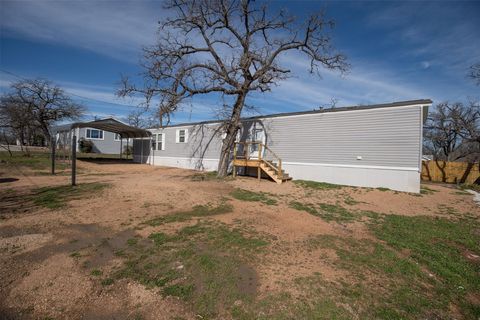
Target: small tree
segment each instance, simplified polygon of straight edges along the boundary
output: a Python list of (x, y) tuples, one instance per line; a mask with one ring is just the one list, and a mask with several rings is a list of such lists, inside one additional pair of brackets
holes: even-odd
[(1, 100), (2, 107), (20, 110), (28, 120), (30, 125), (40, 129), (47, 141), (51, 141), (50, 127), (54, 122), (69, 119), (77, 119), (83, 114), (84, 108), (78, 104), (73, 102), (69, 96), (67, 96), (63, 90), (49, 81), (42, 79), (35, 79), (31, 80), (24, 80), (11, 84), (11, 92), (5, 94)]
[(93, 147), (94, 145), (92, 141), (88, 140), (87, 140), (82, 137), (82, 138), (79, 139), (79, 148), (80, 152), (85, 153), (90, 153), (93, 151)]
[(225, 137), (222, 145), (218, 170), (218, 176), (226, 176), (231, 152), (240, 124), (241, 115), (248, 95), (253, 92), (269, 92), (272, 86), (287, 78), (291, 71), (281, 65), (279, 59), (283, 54), (292, 51), (301, 53), (310, 60), (310, 71), (318, 73), (321, 67), (343, 71), (348, 67), (345, 57), (334, 50), (325, 29), (333, 27), (333, 22), (325, 18), (323, 13), (314, 14), (301, 22), (284, 10), (276, 13), (269, 12), (267, 5), (247, 0), (168, 0), (166, 8), (172, 12), (172, 16), (160, 22), (158, 44), (145, 50), (145, 57), (143, 79), (144, 86), (138, 87), (131, 83), (127, 77), (122, 79), (123, 86), (119, 91), (120, 96), (140, 94), (145, 97), (147, 106), (157, 99), (161, 126), (187, 100), (199, 95), (212, 94), (226, 99), (225, 110), (217, 114), (229, 114), (224, 123)]

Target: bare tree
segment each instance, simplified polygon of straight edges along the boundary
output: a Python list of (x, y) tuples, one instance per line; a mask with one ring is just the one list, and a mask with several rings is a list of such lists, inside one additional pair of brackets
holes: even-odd
[(480, 106), (473, 101), (466, 105), (458, 102), (451, 104), (445, 102), (437, 105), (435, 110), (429, 114), (425, 128), (425, 148), (427, 152), (431, 152), (436, 160), (454, 161), (463, 160), (463, 161), (474, 162), (478, 161), (480, 153)]
[(66, 119), (77, 119), (83, 114), (84, 108), (71, 100), (62, 89), (47, 80), (41, 79), (30, 79), (16, 82), (11, 85), (11, 91), (3, 96), (1, 100), (2, 104), (6, 108), (12, 108), (20, 112), (25, 112), (24, 116), (29, 118), (30, 125), (40, 129), (47, 141), (51, 141), (50, 127), (54, 122)]
[(129, 113), (127, 117), (127, 121), (129, 125), (136, 127), (142, 128), (146, 127), (146, 124), (147, 122), (144, 116), (146, 110), (138, 109)]
[(438, 105), (430, 114), (424, 129), (424, 151), (432, 154), (436, 165), (442, 173), (442, 181), (446, 182), (447, 178), (446, 167), (448, 161), (459, 161), (468, 162), (467, 168), (459, 182), (463, 183), (473, 167), (474, 163), (478, 163), (480, 156), (480, 106), (473, 101), (466, 105), (458, 102), (451, 104), (446, 102)]
[(280, 65), (279, 58), (288, 51), (298, 52), (309, 58), (309, 70), (318, 74), (322, 67), (335, 70), (346, 71), (348, 67), (345, 56), (336, 52), (326, 31), (333, 26), (333, 22), (325, 18), (323, 13), (314, 14), (305, 20), (298, 20), (284, 10), (276, 13), (269, 12), (267, 5), (247, 0), (169, 0), (165, 8), (172, 12), (173, 16), (160, 22), (158, 44), (144, 50), (145, 55), (143, 79), (144, 86), (138, 88), (127, 78), (122, 79), (123, 86), (117, 94), (124, 96), (139, 94), (145, 97), (147, 106), (154, 102), (158, 103), (161, 126), (164, 119), (169, 122), (170, 116), (188, 100), (198, 95), (211, 94), (230, 102), (227, 105), (228, 117), (223, 125), (226, 134), (222, 145), (218, 170), (218, 176), (226, 176), (234, 141), (240, 126), (240, 120), (247, 96), (253, 92), (269, 92), (272, 86), (287, 78), (292, 71)]
[(470, 70), (468, 76), (476, 82), (476, 85), (480, 86), (480, 63), (476, 63), (470, 67)]

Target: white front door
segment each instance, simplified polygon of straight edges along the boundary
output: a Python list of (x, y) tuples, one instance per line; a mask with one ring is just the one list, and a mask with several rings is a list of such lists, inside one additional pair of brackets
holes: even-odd
[[(263, 128), (258, 126), (258, 128), (255, 123), (251, 130), (251, 141), (254, 142), (260, 142), (264, 144), (265, 142), (265, 134)], [(250, 158), (258, 159), (259, 153), (259, 144), (255, 144), (253, 142), (250, 146)], [(262, 152), (263, 154), (263, 149)]]

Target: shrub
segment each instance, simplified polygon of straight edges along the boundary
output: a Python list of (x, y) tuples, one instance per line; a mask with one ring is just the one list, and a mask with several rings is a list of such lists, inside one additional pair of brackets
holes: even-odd
[(84, 138), (80, 138), (79, 143), (79, 148), (80, 152), (85, 153), (91, 153), (93, 149), (93, 145), (94, 146), (92, 141), (86, 140)]

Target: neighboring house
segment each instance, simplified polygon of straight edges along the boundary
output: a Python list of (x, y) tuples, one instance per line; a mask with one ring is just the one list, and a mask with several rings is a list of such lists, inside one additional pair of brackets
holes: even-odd
[[(92, 153), (113, 154), (119, 154), (121, 150), (124, 151), (127, 144), (131, 146), (133, 142), (127, 139), (120, 139), (120, 135), (115, 133), (93, 128), (76, 128), (72, 129), (73, 123), (61, 125), (56, 127), (52, 130), (56, 137), (57, 147), (67, 146), (70, 147), (72, 136), (75, 135), (77, 139), (77, 151), (80, 151), (79, 146), (80, 139), (90, 140), (93, 144)], [(124, 123), (116, 119), (108, 118), (103, 120), (120, 123)]]
[[(302, 179), (354, 186), (375, 187), (384, 187), (400, 191), (419, 192), (422, 155), (422, 133), (431, 100), (416, 100), (384, 104), (267, 115), (242, 119), (242, 126), (236, 141), (259, 141), (281, 159), (282, 168), (294, 179)], [(151, 139), (134, 140), (134, 161), (159, 165), (212, 171), (217, 169), (222, 141), (224, 135), (220, 121), (206, 121), (149, 129), (153, 135)], [(248, 151), (240, 150), (241, 154), (250, 154), (254, 159), (259, 147), (251, 146)]]

